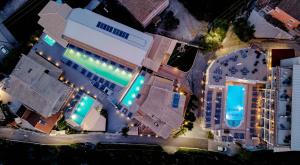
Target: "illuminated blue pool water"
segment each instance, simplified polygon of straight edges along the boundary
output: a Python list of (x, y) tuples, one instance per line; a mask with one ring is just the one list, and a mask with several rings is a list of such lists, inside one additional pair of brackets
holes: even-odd
[(144, 76), (140, 75), (138, 75), (125, 95), (122, 100), (121, 103), (129, 108), (132, 104), (137, 96), (142, 87), (144, 83), (144, 78), (145, 80)]
[(229, 127), (234, 128), (238, 127), (241, 123), (244, 118), (244, 114), (245, 108), (244, 110), (245, 98), (245, 87), (241, 85), (228, 85), (227, 88), (226, 108), (226, 117), (225, 115), (226, 121)]
[(89, 96), (85, 95), (84, 94), (81, 98), (81, 99), (77, 104), (71, 116), (71, 118), (74, 122), (80, 126), (82, 124), (82, 120), (83, 121), (87, 114), (90, 110), (91, 109), (94, 102), (94, 99)]
[(45, 35), (43, 39), (49, 46), (53, 46), (56, 42), (54, 39), (47, 35)]

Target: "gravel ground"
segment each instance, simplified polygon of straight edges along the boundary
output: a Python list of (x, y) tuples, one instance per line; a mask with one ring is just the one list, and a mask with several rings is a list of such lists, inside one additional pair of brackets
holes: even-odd
[(208, 23), (204, 21), (199, 21), (193, 17), (185, 7), (177, 0), (171, 0), (170, 2), (170, 6), (165, 10), (169, 11), (170, 10), (174, 12), (175, 17), (179, 19), (180, 21), (178, 28), (170, 32), (171, 31), (166, 31), (162, 28), (162, 24), (159, 25), (157, 32), (160, 33), (167, 33), (168, 36), (182, 41), (189, 42), (191, 41), (197, 36), (205, 34), (207, 31), (207, 25)]

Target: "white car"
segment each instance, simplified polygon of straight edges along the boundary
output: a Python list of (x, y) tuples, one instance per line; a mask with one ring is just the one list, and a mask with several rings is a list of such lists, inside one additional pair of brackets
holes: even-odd
[(9, 51), (6, 46), (2, 45), (0, 45), (0, 55), (3, 55), (4, 56), (8, 54), (9, 52)]
[(226, 152), (227, 151), (227, 147), (219, 146), (218, 145), (217, 150), (221, 152)]

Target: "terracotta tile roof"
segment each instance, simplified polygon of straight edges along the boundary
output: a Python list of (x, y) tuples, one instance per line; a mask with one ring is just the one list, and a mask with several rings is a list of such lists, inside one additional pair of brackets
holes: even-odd
[(169, 0), (118, 0), (123, 6), (127, 8), (127, 9), (144, 27), (148, 25), (151, 20), (158, 14), (162, 12), (169, 4)]
[(277, 7), (284, 11), (294, 18), (300, 21), (300, 1), (298, 0), (282, 0), (280, 4)]

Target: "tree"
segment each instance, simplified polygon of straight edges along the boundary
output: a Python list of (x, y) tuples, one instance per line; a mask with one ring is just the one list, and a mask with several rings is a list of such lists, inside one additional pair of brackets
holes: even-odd
[(104, 116), (106, 119), (108, 117), (108, 113), (107, 110), (103, 109), (100, 111), (100, 115)]
[(197, 119), (196, 118), (193, 112), (188, 112), (187, 114), (186, 112), (185, 119), (186, 120), (192, 122), (193, 122)]
[(62, 130), (66, 130), (68, 126), (65, 120), (64, 119), (63, 117), (62, 119), (57, 122), (57, 128), (60, 132)]
[(188, 130), (192, 130), (193, 128), (193, 123), (191, 122), (187, 122), (185, 125), (184, 123), (184, 127), (188, 129)]
[(175, 17), (173, 12), (172, 11), (168, 11), (168, 12), (164, 18), (164, 22), (163, 23), (164, 29), (170, 31), (176, 29), (177, 27), (180, 23), (179, 19)]
[(234, 33), (238, 36), (240, 40), (244, 42), (248, 42), (250, 40), (254, 37), (255, 28), (254, 25), (250, 25), (249, 21), (245, 18), (241, 18), (237, 19), (237, 20), (233, 22), (233, 29)]
[(210, 131), (208, 131), (207, 134), (207, 138), (210, 139), (214, 139), (214, 134)]
[(129, 128), (130, 127), (123, 127), (121, 131), (123, 136), (127, 137), (128, 136)]

